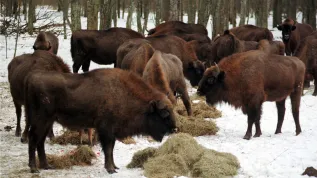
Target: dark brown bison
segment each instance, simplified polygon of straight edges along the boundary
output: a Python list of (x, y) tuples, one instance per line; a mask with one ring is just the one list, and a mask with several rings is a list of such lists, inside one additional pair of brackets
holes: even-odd
[(183, 66), (183, 71), (184, 75), (190, 82), (192, 86), (196, 86), (201, 78), (203, 74), (204, 70), (204, 66), (201, 61), (198, 60), (195, 52), (191, 44), (178, 37), (170, 35), (160, 35), (162, 36), (151, 37), (147, 37), (144, 39), (132, 39), (127, 41), (126, 43), (122, 44), (123, 46), (118, 49), (118, 55), (122, 60), (130, 49), (139, 47), (143, 43), (150, 43), (153, 48), (162, 52), (176, 55), (182, 62)]
[(263, 39), (268, 39), (266, 40), (272, 41), (273, 39), (273, 35), (271, 31), (270, 31), (266, 28), (259, 27), (252, 25), (244, 25), (230, 29), (230, 33), (231, 31), (238, 39), (246, 41), (256, 41), (258, 42)]
[(284, 22), (277, 27), (279, 29), (278, 30), (282, 31), (282, 38), (285, 45), (286, 51), (286, 55), (291, 56), (289, 55), (294, 55), (295, 50), (299, 47), (300, 41), (307, 37), (307, 36), (313, 32), (313, 28), (308, 24), (304, 24), (295, 22), (293, 19), (289, 18), (287, 18)]
[(176, 131), (175, 120), (172, 104), (165, 94), (160, 92), (143, 81), (142, 78), (133, 73), (119, 69), (100, 69), (81, 74), (67, 74), (55, 72), (32, 72), (27, 78), (27, 85), (25, 89), (26, 99), (26, 116), (31, 125), (29, 133), (29, 166), (32, 172), (38, 172), (36, 167), (35, 152), (37, 149), (40, 163), (40, 168), (49, 169), (50, 167), (47, 162), (44, 147), (45, 137), (51, 127), (55, 121), (69, 128), (82, 128), (87, 127), (96, 129), (105, 157), (105, 168), (110, 173), (115, 173), (117, 168), (113, 159), (113, 151), (115, 140), (138, 134), (143, 134), (152, 136), (156, 141), (161, 141), (165, 134)]
[[(125, 43), (119, 47), (117, 52), (118, 54), (117, 63), (117, 67), (123, 69), (129, 70), (134, 72), (141, 76), (143, 75), (143, 71), (147, 63), (150, 59), (155, 51), (153, 47), (150, 45), (148, 41), (144, 40), (141, 40), (145, 42), (138, 45), (133, 46), (135, 47), (130, 48), (124, 44), (128, 44), (130, 43)], [(128, 53), (124, 54), (126, 50)], [(123, 59), (121, 58), (123, 55)]]
[(228, 30), (225, 30), (223, 35), (220, 35), (215, 38), (211, 46), (210, 53), (208, 53), (206, 58), (208, 62), (206, 66), (210, 66), (216, 63), (217, 63), (223, 58), (233, 54), (247, 51), (251, 50), (262, 49), (263, 45), (265, 45), (265, 48), (267, 52), (271, 54), (275, 54), (284, 55), (285, 49), (284, 43), (279, 41), (275, 41), (261, 40), (260, 42), (252, 41), (246, 41), (240, 40), (232, 33)]
[(285, 111), (285, 101), (286, 97), (290, 96), (292, 105), (292, 111), (296, 127), (296, 135), (300, 134), (301, 130), (299, 119), (299, 108), (305, 73), (305, 64), (296, 57), (283, 56), (277, 55), (271, 55), (259, 50), (253, 50), (248, 52), (238, 53), (220, 60), (219, 66), (212, 66), (205, 71), (204, 76), (200, 82), (197, 94), (206, 96), (206, 102), (211, 105), (220, 102), (225, 102), (230, 104), (237, 108), (241, 108), (243, 113), (248, 115), (248, 127), (244, 139), (250, 139), (252, 135), (252, 127), (255, 122), (256, 132), (254, 137), (258, 137), (262, 134), (260, 126), (261, 110), (263, 102), (268, 101), (275, 101), (278, 112), (278, 121), (276, 130), (276, 134), (281, 132)]
[(102, 64), (112, 64), (113, 62), (116, 67), (116, 61), (117, 59), (116, 54), (117, 50), (122, 43), (129, 39), (138, 38), (144, 38), (144, 36), (137, 32), (130, 29), (124, 28), (108, 28), (110, 29), (100, 31), (94, 30), (79, 30), (72, 33), (71, 40), (71, 53), (74, 64), (73, 65), (73, 72), (76, 74), (81, 66), (84, 72), (89, 71), (90, 61), (94, 61), (95, 63)]
[[(12, 59), (8, 66), (8, 80), (10, 85), (10, 89), (14, 104), (16, 109), (17, 121), (17, 125), (15, 134), (17, 137), (21, 136), (21, 128), (20, 124), (21, 116), (21, 111), (22, 113), (21, 107), (25, 104), (24, 89), (25, 83), (24, 81), (27, 75), (32, 72), (37, 70), (48, 71), (55, 71), (69, 73), (70, 71), (69, 67), (63, 62), (63, 60), (55, 55), (43, 50), (37, 50), (32, 54), (25, 54), (16, 57)], [(27, 140), (27, 133), (29, 126), (26, 119), (26, 124), (21, 141), (23, 142)]]
[(176, 105), (176, 99), (174, 93), (180, 94), (182, 100), (186, 108), (188, 115), (192, 115), (191, 105), (183, 73), (182, 63), (178, 57), (174, 55), (170, 54), (166, 54), (156, 50), (153, 55), (147, 63), (143, 73), (143, 79), (148, 83), (162, 92), (167, 94), (172, 103)]
[(40, 32), (37, 37), (35, 43), (34, 41), (33, 49), (36, 50), (45, 50), (55, 54), (57, 54), (58, 50), (59, 42), (58, 38), (52, 33), (50, 32)]
[(165, 35), (170, 33), (171, 32), (183, 33), (190, 34), (199, 33), (204, 35), (208, 35), (208, 31), (207, 31), (206, 27), (200, 24), (193, 24), (189, 23), (189, 24), (179, 21), (168, 21), (166, 22), (161, 24), (150, 30), (149, 29), (148, 35), (154, 35), (152, 34), (159, 35)]
[(313, 78), (315, 88), (313, 94), (315, 96), (317, 96), (317, 50), (317, 31), (315, 31), (304, 39), (302, 40), (297, 50), (296, 50), (294, 55), (298, 57), (305, 63), (306, 67), (305, 83), (304, 85), (305, 87), (309, 87), (309, 83)]

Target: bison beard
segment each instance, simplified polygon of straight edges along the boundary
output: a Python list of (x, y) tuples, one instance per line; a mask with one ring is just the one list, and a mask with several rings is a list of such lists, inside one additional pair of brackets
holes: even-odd
[(65, 74), (53, 72), (34, 72), (27, 76), (27, 86), (25, 87), (26, 101), (26, 116), (31, 125), (29, 133), (29, 166), (32, 173), (37, 172), (35, 157), (35, 151), (37, 150), (40, 163), (40, 168), (48, 169), (52, 168), (47, 163), (44, 146), (45, 137), (55, 120), (64, 126), (78, 129), (87, 127), (92, 128), (96, 128), (101, 145), (105, 155), (105, 168), (110, 173), (115, 173), (117, 168), (113, 159), (113, 151), (115, 140), (138, 134), (144, 134), (152, 136), (156, 141), (161, 141), (165, 134), (176, 131), (175, 118), (172, 104), (165, 95), (144, 82), (140, 77), (130, 72), (124, 71), (120, 69), (101, 69), (81, 74)]
[(296, 135), (300, 134), (301, 130), (299, 119), (299, 108), (305, 73), (305, 64), (295, 57), (289, 57), (277, 55), (270, 55), (258, 50), (256, 50), (247, 52), (235, 54), (226, 58), (222, 59), (218, 66), (212, 66), (205, 71), (204, 76), (200, 82), (197, 92), (200, 95), (205, 95), (208, 104), (214, 104), (222, 101), (232, 105), (236, 108), (241, 108), (243, 113), (248, 115), (248, 127), (244, 139), (250, 139), (252, 134), (252, 127), (255, 123), (256, 131), (254, 137), (258, 137), (262, 134), (260, 126), (261, 109), (264, 101), (275, 101), (278, 112), (278, 121), (276, 131), (275, 133), (281, 133), (281, 128), (283, 123), (285, 111), (285, 98), (290, 95), (292, 107), (292, 111), (296, 127)]

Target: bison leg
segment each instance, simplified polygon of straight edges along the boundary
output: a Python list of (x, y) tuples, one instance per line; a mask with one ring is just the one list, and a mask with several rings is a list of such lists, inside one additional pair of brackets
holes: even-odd
[(80, 143), (82, 146), (82, 139), (84, 131), (84, 129), (80, 129), (79, 132)]
[(292, 108), (292, 112), (295, 123), (296, 129), (296, 135), (299, 135), (301, 132), (301, 130), (299, 118), (299, 109), (301, 97), (301, 94), (302, 90), (298, 88), (296, 88), (294, 92), (290, 94)]
[(21, 110), (21, 105), (19, 104), (15, 101), (14, 100), (15, 110), (16, 108), (17, 123), (15, 135), (16, 137), (20, 137), (21, 135), (21, 128), (20, 124), (21, 116), (22, 108)]
[(45, 143), (46, 135), (50, 132), (51, 132), (52, 129), (51, 129), (53, 125), (53, 123), (51, 124), (49, 124), (46, 126), (44, 135), (40, 138), (39, 138), (40, 140), (38, 144), (37, 143), (37, 148), (40, 165), (40, 168), (45, 169), (52, 169), (53, 167), (48, 164), (47, 161), (45, 151)]
[(92, 135), (93, 129), (92, 128), (88, 128), (88, 133), (89, 145), (92, 146), (93, 146)]
[(111, 151), (112, 159), (111, 157), (112, 163), (115, 169), (120, 169), (115, 165), (113, 156), (113, 151), (114, 147), (115, 143), (116, 140), (114, 139), (112, 143), (112, 150), (111, 148), (112, 153)]
[(73, 67), (73, 73), (78, 73), (79, 70), (82, 64), (74, 60), (74, 63), (72, 67)]
[(28, 139), (28, 135), (30, 127), (29, 119), (26, 117), (25, 118), (25, 128), (22, 135), (21, 140), (22, 143), (27, 143)]
[(317, 96), (317, 66), (314, 70), (313, 74), (314, 82), (314, 89), (313, 96)]
[(247, 109), (248, 121), (248, 127), (246, 133), (244, 137), (244, 139), (250, 140), (252, 135), (252, 128), (254, 122), (256, 126), (256, 132), (254, 136), (257, 137), (258, 137), (262, 134), (260, 126), (261, 107), (261, 106), (258, 108), (254, 107), (250, 108)]
[(85, 72), (89, 71), (90, 63), (90, 59), (88, 58), (89, 59), (85, 59), (82, 65), (82, 69), (84, 73)]
[(276, 104), (278, 115), (278, 121), (276, 129), (275, 134), (281, 133), (281, 130), (284, 118), (285, 112), (285, 98), (284, 100), (278, 101), (277, 100)]
[(185, 106), (189, 117), (190, 116), (192, 115), (192, 112), (190, 100), (187, 90), (186, 84), (184, 80), (183, 79), (183, 83), (182, 81), (179, 87), (178, 86), (176, 90), (178, 91), (176, 92), (181, 94), (181, 98), (183, 102), (183, 103)]
[(113, 149), (115, 141), (115, 138), (111, 136), (103, 129), (98, 129), (99, 138), (103, 151), (104, 149), (105, 161), (105, 168), (109, 174), (117, 173), (116, 172), (115, 167), (113, 163)]

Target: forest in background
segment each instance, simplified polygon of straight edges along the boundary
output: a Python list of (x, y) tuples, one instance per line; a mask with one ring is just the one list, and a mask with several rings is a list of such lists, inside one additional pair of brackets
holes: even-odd
[[(273, 21), (271, 25), (275, 27), (288, 17), (295, 19), (297, 12), (302, 12), (302, 22), (310, 24), (316, 30), (316, 16), (317, 0), (0, 0), (0, 16), (1, 14), (0, 34), (5, 35), (9, 35), (28, 32), (30, 34), (56, 26), (64, 26), (64, 32), (66, 32), (66, 26), (69, 26), (72, 31), (81, 29), (81, 25), (80, 16), (87, 17), (87, 29), (106, 29), (112, 27), (117, 27), (117, 18), (126, 18), (126, 28), (131, 28), (132, 14), (136, 13), (137, 29), (141, 33), (146, 34), (149, 14), (153, 13), (155, 17), (155, 24), (157, 25), (165, 21), (176, 20), (184, 21), (183, 16), (188, 16), (188, 23), (198, 23), (207, 26), (208, 21), (212, 19), (211, 28), (214, 36), (229, 28), (230, 23), (233, 27), (245, 24), (248, 24), (248, 19), (254, 17), (256, 21), (256, 25), (260, 27), (268, 27), (268, 16), (272, 13), (273, 17)], [(33, 27), (36, 21), (47, 17), (40, 17), (35, 12), (36, 6), (51, 6), (58, 11), (63, 12), (63, 24), (48, 23), (39, 27)], [(240, 16), (239, 25), (236, 20)], [(124, 16), (125, 12), (129, 15)], [(66, 39), (66, 33), (64, 35)]]

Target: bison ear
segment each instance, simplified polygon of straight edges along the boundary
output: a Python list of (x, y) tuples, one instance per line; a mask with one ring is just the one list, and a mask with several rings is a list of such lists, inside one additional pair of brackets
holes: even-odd
[(218, 81), (223, 82), (225, 78), (225, 72), (224, 71), (220, 71), (220, 73), (218, 75)]
[(294, 31), (296, 28), (296, 26), (292, 26), (291, 30)]
[(279, 26), (278, 24), (277, 29), (281, 31), (282, 30), (282, 26), (280, 24)]

